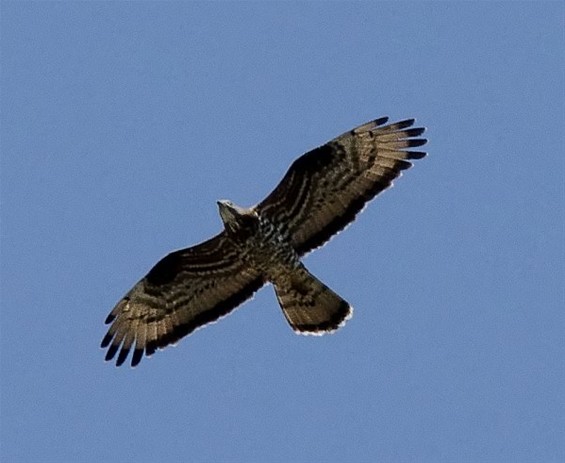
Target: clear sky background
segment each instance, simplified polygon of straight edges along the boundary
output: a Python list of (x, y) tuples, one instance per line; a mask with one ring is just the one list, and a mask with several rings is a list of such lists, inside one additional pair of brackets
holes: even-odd
[[(1, 2), (1, 348), (1, 458), (3, 462), (147, 462), (151, 461), (234, 462), (556, 462), (565, 460), (565, 356), (564, 7), (562, 2), (500, 3), (361, 3)], [(222, 228), (215, 201), (225, 197), (245, 206), (255, 204), (273, 188), (296, 157), (359, 124), (385, 114), (396, 120), (413, 117), (428, 128), (429, 154), (365, 210), (348, 230), (305, 259), (308, 268), (355, 306), (355, 315), (339, 333), (321, 338), (296, 336), (288, 327), (270, 286), (228, 317), (142, 362), (137, 369), (105, 363), (99, 344), (105, 332), (104, 319), (117, 300), (165, 253), (203, 241)]]

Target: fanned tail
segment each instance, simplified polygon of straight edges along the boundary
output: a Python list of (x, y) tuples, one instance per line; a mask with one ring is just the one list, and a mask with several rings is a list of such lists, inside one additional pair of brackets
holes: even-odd
[(287, 320), (294, 331), (300, 334), (320, 335), (334, 331), (344, 325), (347, 320), (351, 318), (353, 309), (348, 303), (304, 268), (301, 267), (273, 282), (277, 298)]

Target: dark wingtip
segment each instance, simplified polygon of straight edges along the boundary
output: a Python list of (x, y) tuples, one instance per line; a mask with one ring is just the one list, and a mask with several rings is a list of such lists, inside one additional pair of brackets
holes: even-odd
[(421, 159), (427, 156), (427, 152), (417, 151), (408, 151), (409, 156), (408, 159), (415, 159), (413, 160)]
[(405, 160), (397, 160), (395, 166), (395, 168), (401, 171), (404, 170), (406, 170), (412, 167), (414, 165), (410, 162)]
[(120, 366), (124, 363), (127, 358), (130, 349), (128, 348), (122, 348), (118, 356), (118, 358), (116, 362), (116, 366)]
[(414, 128), (408, 129), (404, 131), (404, 136), (407, 137), (415, 137), (421, 135), (425, 132), (426, 129), (422, 127), (417, 127), (419, 128)]
[(113, 322), (115, 319), (115, 315), (114, 315), (111, 313), (110, 313), (105, 320), (104, 324), (109, 324)]
[(157, 348), (157, 343), (154, 341), (150, 341), (152, 342), (147, 343), (146, 350), (146, 356), (151, 356), (155, 353)]
[(110, 343), (113, 337), (110, 333), (107, 333), (104, 337), (100, 345), (101, 348), (106, 348)]
[(378, 118), (373, 121), (376, 126), (381, 126), (387, 123), (389, 119), (389, 117), (388, 116), (384, 116), (379, 118)]
[(408, 119), (402, 120), (393, 124), (395, 129), (398, 130), (404, 129), (405, 128), (410, 127), (415, 123), (415, 119), (414, 118), (410, 118)]
[(421, 146), (427, 143), (427, 139), (409, 139), (411, 140), (407, 140), (407, 147), (411, 148), (412, 147), (416, 147)]
[(119, 347), (118, 345), (112, 344), (108, 350), (105, 357), (105, 360), (108, 361), (112, 360), (117, 352)]
[(134, 351), (131, 362), (131, 366), (134, 367), (136, 367), (140, 362), (143, 356), (143, 354), (144, 350), (142, 349), (136, 348)]

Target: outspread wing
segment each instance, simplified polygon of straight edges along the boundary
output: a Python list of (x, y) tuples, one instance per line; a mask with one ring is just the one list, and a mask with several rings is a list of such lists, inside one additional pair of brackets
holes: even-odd
[(360, 126), (303, 155), (293, 163), (282, 180), (266, 199), (256, 206), (257, 210), (287, 232), (294, 247), (301, 255), (321, 245), (351, 222), (366, 203), (391, 185), (393, 180), (401, 175), (401, 171), (413, 166), (408, 160), (419, 159), (425, 156), (425, 152), (408, 150), (425, 144), (427, 140), (419, 137), (426, 129), (413, 127), (414, 118), (387, 125), (388, 117), (383, 117)]
[(263, 277), (257, 272), (247, 267), (239, 257), (238, 252), (225, 237), (223, 232), (213, 238), (196, 246), (171, 253), (158, 262), (143, 279), (136, 284), (113, 309), (106, 320), (107, 325), (112, 323), (101, 344), (102, 348), (109, 347), (105, 360), (111, 360), (118, 352), (117, 365), (123, 364), (129, 353), (133, 348), (132, 366), (137, 366), (144, 354), (150, 356), (157, 350), (174, 343), (194, 330), (227, 314), (251, 296), (264, 284)]

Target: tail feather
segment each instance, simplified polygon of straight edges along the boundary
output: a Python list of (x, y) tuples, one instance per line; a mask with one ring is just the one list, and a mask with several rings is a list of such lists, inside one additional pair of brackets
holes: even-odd
[(281, 278), (273, 283), (278, 301), (288, 322), (294, 331), (301, 334), (307, 334), (320, 335), (337, 330), (352, 316), (352, 307), (343, 299), (328, 287), (302, 267)]

